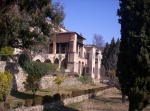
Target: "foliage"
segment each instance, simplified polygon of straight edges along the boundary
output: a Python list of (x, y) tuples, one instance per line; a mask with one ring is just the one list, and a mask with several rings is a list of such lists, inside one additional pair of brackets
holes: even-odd
[(6, 47), (1, 48), (0, 53), (0, 55), (13, 55), (14, 53), (14, 48), (13, 48), (9, 46), (4, 46)]
[(7, 109), (11, 109), (11, 105), (10, 102), (5, 102), (4, 104), (4, 108)]
[(0, 96), (4, 102), (6, 98), (5, 98), (8, 93), (9, 93), (11, 86), (12, 82), (11, 84), (13, 78), (12, 73), (11, 75), (10, 71), (5, 71), (4, 73), (0, 72)]
[(108, 43), (106, 43), (103, 53), (102, 64), (105, 68), (106, 72), (108, 72), (110, 70), (116, 70), (117, 66), (118, 55), (119, 53), (120, 40), (118, 39), (117, 39), (116, 43), (114, 38), (113, 37), (110, 44)]
[(57, 65), (55, 64), (51, 63), (49, 64), (50, 70), (57, 70)]
[(27, 62), (29, 61), (25, 62), (23, 69), (29, 74), (34, 75), (34, 74), (38, 74), (42, 76), (43, 76), (48, 73), (49, 69), (50, 69), (48, 64), (47, 63), (43, 63), (35, 61), (33, 61)]
[(104, 40), (102, 36), (97, 34), (94, 34), (93, 41), (93, 45), (94, 45), (101, 49), (102, 51), (104, 48)]
[(64, 82), (65, 78), (64, 76), (59, 75), (53, 80), (55, 83), (55, 85), (56, 83), (58, 88), (57, 93), (59, 93), (59, 89), (61, 84)]
[(53, 95), (53, 100), (56, 101), (61, 100), (61, 95), (58, 93), (57, 93)]
[(40, 74), (28, 74), (28, 75), (25, 82), (23, 83), (26, 90), (29, 91), (31, 90), (34, 96), (35, 94), (39, 89), (40, 82), (41, 76)]
[(49, 95), (45, 95), (43, 98), (43, 104), (47, 103), (51, 103), (53, 101), (53, 97)]
[[(59, 25), (61, 25), (65, 15), (64, 14), (64, 10), (63, 6), (59, 3), (52, 4), (52, 0), (35, 0), (37, 1), (31, 0), (12, 0), (14, 1), (7, 0), (4, 0), (0, 1), (0, 48), (0, 50), (2, 46), (7, 46), (20, 47), (24, 48), (31, 49), (33, 50), (34, 48), (39, 49), (39, 47), (37, 46), (46, 45), (50, 41), (58, 28)], [(47, 21), (50, 20), (49, 22)]]
[(140, 111), (147, 106), (150, 102), (150, 45), (150, 10), (150, 0), (120, 0), (120, 8), (118, 11), (118, 16), (120, 17), (119, 22), (121, 25), (121, 35), (120, 52), (118, 56), (117, 76), (119, 77), (119, 82), (121, 83), (121, 87), (122, 93), (128, 96), (129, 100), (129, 111), (133, 111), (137, 110)]
[(91, 83), (92, 79), (89, 77), (85, 76), (81, 76), (78, 80), (82, 82), (83, 84), (87, 84)]
[(28, 107), (32, 106), (33, 102), (33, 100), (31, 99), (26, 99), (25, 102), (24, 106)]
[(23, 67), (24, 67), (25, 62), (29, 62), (30, 60), (30, 58), (28, 54), (26, 53), (21, 54), (19, 56), (18, 62), (22, 68)]
[(36, 96), (33, 100), (33, 105), (42, 105), (43, 101), (43, 97), (39, 96)]

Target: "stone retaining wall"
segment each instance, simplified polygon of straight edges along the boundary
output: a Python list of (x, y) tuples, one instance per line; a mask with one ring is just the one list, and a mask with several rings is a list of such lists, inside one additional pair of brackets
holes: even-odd
[(64, 105), (68, 105), (73, 103), (80, 102), (84, 100), (88, 99), (94, 96), (97, 96), (103, 94), (107, 94), (108, 91), (108, 93), (112, 91), (111, 90), (115, 89), (114, 88), (110, 88), (96, 93), (87, 94), (71, 98), (65, 99), (60, 101), (54, 102), (50, 104), (40, 105), (30, 107), (26, 107), (18, 108), (10, 111), (43, 111), (45, 109), (50, 109), (56, 107), (58, 107)]
[[(27, 81), (26, 80), (27, 75), (19, 65), (15, 63), (10, 62), (0, 61), (0, 72), (4, 72), (6, 70), (10, 70), (13, 75), (13, 81), (12, 90), (24, 91), (25, 90), (24, 87), (23, 82)], [(42, 77), (41, 81), (40, 82), (40, 87), (41, 89), (45, 89), (53, 87), (57, 86), (56, 85), (53, 81), (55, 77), (49, 76), (50, 75)], [(81, 82), (76, 79), (78, 78), (72, 77), (67, 77), (63, 83), (62, 82), (62, 86), (71, 85), (78, 85), (82, 84)]]

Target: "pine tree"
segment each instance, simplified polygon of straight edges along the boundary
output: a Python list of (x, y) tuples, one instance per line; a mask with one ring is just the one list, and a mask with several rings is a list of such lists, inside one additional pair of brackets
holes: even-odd
[(137, 110), (139, 111), (146, 107), (150, 102), (150, 0), (120, 0), (120, 8), (118, 11), (118, 16), (120, 17), (119, 22), (121, 25), (121, 35), (120, 52), (118, 58), (117, 75), (121, 84), (121, 89), (123, 94), (127, 95), (129, 99), (129, 111), (133, 111)]

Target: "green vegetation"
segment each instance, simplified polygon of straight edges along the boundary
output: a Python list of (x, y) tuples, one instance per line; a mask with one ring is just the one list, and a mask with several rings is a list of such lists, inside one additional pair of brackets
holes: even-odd
[(120, 17), (119, 22), (121, 25), (121, 35), (120, 52), (118, 58), (117, 76), (119, 77), (119, 82), (121, 83), (121, 87), (122, 93), (128, 96), (129, 102), (129, 111), (133, 111), (137, 110), (140, 111), (144, 109), (149, 103), (150, 105), (150, 0), (119, 0), (120, 2), (120, 8), (118, 11), (118, 16)]
[(49, 64), (50, 70), (57, 70), (57, 65), (53, 63), (51, 63)]
[[(63, 20), (65, 16), (64, 14), (64, 10), (63, 6), (59, 3), (52, 4), (52, 0), (42, 0), (42, 3), (41, 0), (31, 1), (30, 0), (26, 1), (27, 0), (19, 1), (12, 1), (7, 0), (3, 1), (0, 1), (0, 49), (4, 46), (20, 47), (28, 49), (32, 49), (33, 52), (35, 48), (37, 52), (38, 50), (39, 52), (39, 48), (38, 46), (45, 45), (50, 42), (53, 36), (59, 25), (61, 25)], [(52, 21), (49, 24), (46, 19), (48, 18)]]
[(78, 80), (84, 84), (88, 84), (92, 82), (92, 79), (89, 77), (85, 76), (81, 76), (81, 78), (80, 76)]
[(0, 55), (13, 55), (14, 53), (14, 48), (13, 48), (9, 46), (4, 46), (6, 47), (1, 48), (0, 53)]
[(26, 82), (23, 83), (26, 90), (29, 91), (31, 90), (34, 96), (35, 94), (39, 89), (40, 82), (41, 76), (40, 74), (28, 74), (27, 79), (26, 77)]
[(58, 87), (57, 92), (58, 93), (59, 93), (59, 89), (61, 84), (64, 82), (65, 78), (64, 76), (59, 75), (52, 81), (56, 82), (54, 83), (57, 84), (57, 89)]
[(27, 61), (29, 62), (25, 62), (23, 69), (29, 74), (33, 74), (32, 75), (36, 74), (40, 74), (42, 76), (46, 75), (50, 69), (48, 64), (47, 63), (43, 63), (35, 61), (29, 61), (31, 62)]
[(30, 62), (31, 60), (31, 59), (27, 53), (22, 53), (24, 54), (20, 54), (19, 57), (18, 62), (22, 68), (24, 67), (25, 63), (26, 62)]
[(5, 101), (6, 100), (6, 96), (7, 96), (9, 92), (11, 87), (11, 83), (13, 78), (11, 73), (9, 72), (11, 71), (5, 71), (4, 73), (0, 72), (0, 99), (1, 101)]

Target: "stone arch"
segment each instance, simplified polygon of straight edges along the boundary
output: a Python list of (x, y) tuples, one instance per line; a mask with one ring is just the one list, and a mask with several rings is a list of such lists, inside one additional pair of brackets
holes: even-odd
[(37, 62), (41, 62), (38, 58), (36, 61)]
[(47, 63), (51, 63), (51, 60), (49, 59), (47, 59), (43, 62)]

